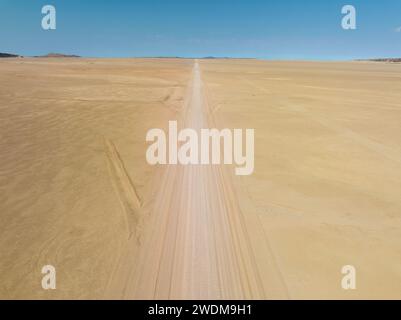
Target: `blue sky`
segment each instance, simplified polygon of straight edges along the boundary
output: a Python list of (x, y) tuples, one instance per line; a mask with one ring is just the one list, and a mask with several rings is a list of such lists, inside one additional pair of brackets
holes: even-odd
[[(8, 52), (26, 55), (36, 55), (57, 52), (96, 57), (175, 56), (194, 57), (211, 56), (250, 57), (274, 59), (344, 59), (382, 57), (401, 57), (401, 33), (396, 30), (401, 24), (401, 0), (219, 0), (116, 0), (112, 1), (96, 0), (0, 0), (0, 52)], [(41, 7), (47, 4), (53, 4), (57, 10), (57, 31), (44, 31), (41, 27)], [(341, 28), (341, 7), (346, 4), (355, 5), (357, 12), (357, 30), (346, 31)]]

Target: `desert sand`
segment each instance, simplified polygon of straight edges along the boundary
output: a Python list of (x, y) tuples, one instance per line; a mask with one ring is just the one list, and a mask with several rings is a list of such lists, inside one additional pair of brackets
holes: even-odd
[[(276, 62), (248, 60), (112, 59), (10, 59), (0, 61), (0, 146), (0, 299), (11, 299), (367, 299), (401, 299), (401, 93), (400, 89), (401, 65), (367, 62)], [(235, 176), (231, 167), (222, 165), (192, 166), (150, 166), (146, 161), (146, 132), (152, 128), (167, 128), (169, 120), (177, 120), (182, 127), (250, 128), (255, 129), (255, 173), (246, 177)], [(46, 291), (41, 288), (41, 268), (49, 263), (57, 269), (57, 289)], [(357, 289), (346, 291), (341, 286), (343, 265), (354, 265), (357, 272)]]

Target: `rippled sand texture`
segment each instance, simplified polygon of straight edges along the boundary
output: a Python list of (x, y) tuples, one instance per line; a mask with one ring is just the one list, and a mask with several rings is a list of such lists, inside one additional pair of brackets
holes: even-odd
[[(0, 298), (103, 298), (111, 276), (128, 238), (134, 233), (139, 219), (134, 210), (137, 202), (133, 195), (137, 192), (145, 208), (149, 204), (148, 193), (156, 171), (147, 165), (145, 157), (146, 148), (145, 137), (148, 129), (167, 126), (167, 120), (174, 117), (181, 105), (192, 67), (192, 61), (42, 59), (32, 60), (0, 60), (0, 147)], [(41, 289), (41, 267), (46, 264), (55, 265), (57, 272), (57, 290), (48, 293)]]

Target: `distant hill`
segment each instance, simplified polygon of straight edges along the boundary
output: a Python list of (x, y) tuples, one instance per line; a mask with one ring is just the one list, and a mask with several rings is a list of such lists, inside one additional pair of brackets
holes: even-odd
[(5, 53), (0, 53), (0, 58), (14, 58), (19, 57), (21, 56), (13, 54)]
[(230, 56), (224, 57), (207, 56), (200, 59), (223, 59), (228, 60), (226, 59), (233, 60), (257, 60), (257, 58), (249, 57), (239, 57), (241, 58), (235, 57), (228, 57)]
[(230, 57), (219, 57), (211, 56), (207, 56), (200, 59), (230, 59)]
[(401, 58), (378, 58), (374, 59), (360, 59), (356, 61), (368, 61), (379, 62), (396, 63), (401, 63)]
[(42, 56), (37, 56), (35, 57), (46, 58), (80, 58), (80, 56), (76, 55), (71, 55), (56, 53), (49, 53), (49, 54)]

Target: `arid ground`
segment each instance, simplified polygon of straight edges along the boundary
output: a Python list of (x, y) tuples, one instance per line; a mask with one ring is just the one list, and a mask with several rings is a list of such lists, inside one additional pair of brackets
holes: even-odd
[[(210, 299), (401, 299), (401, 64), (374, 62), (280, 62), (250, 60), (132, 59), (14, 58), (0, 61), (0, 299)], [(255, 173), (250, 176), (235, 176), (232, 167), (223, 165), (189, 166), (150, 166), (146, 161), (146, 132), (153, 128), (167, 129), (169, 120), (178, 120), (180, 126), (198, 129), (207, 127), (255, 129)], [(41, 268), (53, 264), (57, 272), (57, 290), (43, 290)], [(341, 268), (350, 264), (356, 268), (356, 290), (343, 290)]]

